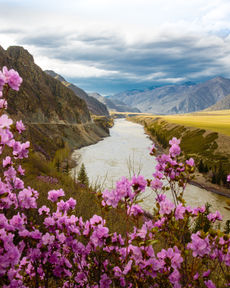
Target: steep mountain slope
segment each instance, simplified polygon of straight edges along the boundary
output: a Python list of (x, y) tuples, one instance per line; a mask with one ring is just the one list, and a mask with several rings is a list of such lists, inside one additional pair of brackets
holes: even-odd
[(230, 109), (230, 94), (226, 96), (215, 104), (211, 106), (204, 110), (210, 111), (221, 110)]
[(109, 114), (107, 107), (102, 103), (93, 97), (91, 97), (83, 90), (75, 85), (70, 83), (63, 78), (63, 77), (51, 70), (46, 70), (45, 72), (49, 75), (58, 80), (67, 87), (71, 89), (76, 95), (85, 101), (90, 112), (93, 114), (101, 116), (108, 116)]
[(8, 113), (15, 119), (22, 119), (27, 127), (27, 135), (35, 148), (45, 154), (50, 155), (54, 153), (56, 149), (63, 147), (64, 142), (68, 142), (72, 148), (94, 143), (103, 137), (108, 135), (108, 131), (103, 130), (92, 122), (89, 111), (84, 100), (77, 97), (73, 91), (66, 87), (59, 81), (43, 72), (41, 68), (35, 64), (32, 55), (22, 47), (14, 46), (8, 48), (6, 51), (0, 46), (0, 67), (5, 65), (18, 71), (23, 80), (21, 87), (19, 92), (11, 91), (8, 96)]
[(128, 91), (109, 97), (112, 100), (121, 100), (128, 105), (135, 106), (143, 112), (158, 114), (167, 114), (184, 113), (202, 110), (206, 108), (220, 100), (230, 93), (230, 80), (222, 77), (217, 77), (202, 83), (194, 85), (189, 83), (182, 85), (168, 85), (160, 87), (155, 87), (141, 91), (137, 90)]
[(104, 103), (108, 108), (109, 109), (113, 111), (120, 112), (140, 112), (140, 110), (134, 107), (129, 106), (125, 104), (125, 103), (120, 100), (112, 99), (114, 100), (109, 99), (108, 97), (104, 97), (102, 96), (98, 93), (89, 93), (89, 95), (95, 98), (102, 103)]

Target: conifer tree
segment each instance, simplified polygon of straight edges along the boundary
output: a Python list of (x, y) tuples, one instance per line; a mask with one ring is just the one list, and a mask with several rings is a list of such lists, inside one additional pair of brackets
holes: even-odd
[(204, 172), (204, 165), (202, 159), (201, 159), (198, 166), (198, 169), (200, 173)]
[(79, 182), (85, 185), (85, 186), (89, 186), (89, 181), (86, 171), (84, 163), (82, 163), (80, 170), (78, 174), (78, 179), (77, 177), (78, 182)]

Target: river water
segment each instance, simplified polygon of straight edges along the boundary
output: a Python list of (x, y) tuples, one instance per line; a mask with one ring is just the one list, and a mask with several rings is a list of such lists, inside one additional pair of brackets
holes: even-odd
[[(73, 152), (73, 157), (79, 165), (72, 170), (72, 176), (77, 175), (82, 162), (84, 163), (90, 182), (95, 185), (110, 189), (114, 187), (115, 183), (123, 176), (129, 177), (135, 174), (140, 174), (151, 180), (156, 162), (155, 158), (149, 155), (149, 151), (148, 148), (152, 146), (152, 142), (144, 132), (143, 128), (141, 125), (127, 121), (124, 119), (117, 119), (114, 126), (110, 130), (110, 136), (104, 139), (96, 144), (82, 148)], [(192, 185), (187, 185), (184, 197), (188, 205), (193, 207), (197, 206), (201, 206), (208, 202), (212, 205), (211, 211), (219, 210), (223, 216), (225, 220), (230, 219), (230, 213), (225, 207), (227, 198), (197, 187)], [(155, 202), (155, 193), (149, 189), (149, 190), (144, 193), (142, 207), (151, 213)], [(167, 195), (171, 198), (171, 194)]]

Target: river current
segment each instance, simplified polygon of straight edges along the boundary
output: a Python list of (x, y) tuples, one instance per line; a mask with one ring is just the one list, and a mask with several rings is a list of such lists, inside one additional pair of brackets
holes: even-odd
[[(95, 144), (74, 151), (73, 157), (79, 165), (72, 170), (72, 175), (77, 175), (82, 162), (84, 164), (91, 184), (96, 185), (100, 185), (103, 189), (107, 188), (112, 189), (117, 181), (123, 176), (130, 177), (135, 174), (140, 174), (147, 178), (151, 179), (156, 163), (155, 158), (149, 155), (149, 148), (152, 146), (152, 142), (144, 132), (143, 128), (141, 125), (127, 121), (124, 119), (117, 119), (114, 126), (110, 130), (110, 136)], [(204, 189), (191, 185), (187, 185), (184, 197), (188, 205), (193, 207), (197, 206), (201, 206), (208, 202), (212, 205), (211, 211), (219, 210), (223, 216), (225, 220), (230, 219), (230, 211), (224, 208), (226, 205), (227, 198), (223, 196), (215, 194)], [(141, 204), (143, 208), (151, 213), (155, 202), (155, 193), (149, 189), (143, 194), (143, 201)], [(171, 194), (169, 193), (169, 197), (171, 198)]]

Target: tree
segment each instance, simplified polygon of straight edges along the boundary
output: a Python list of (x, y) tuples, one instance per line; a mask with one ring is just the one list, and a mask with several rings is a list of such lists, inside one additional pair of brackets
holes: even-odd
[(204, 172), (204, 165), (202, 159), (201, 159), (198, 166), (198, 169), (200, 173)]
[(84, 163), (82, 163), (80, 170), (78, 174), (78, 179), (77, 177), (78, 182), (79, 182), (85, 185), (85, 186), (89, 186), (89, 181), (86, 171)]

